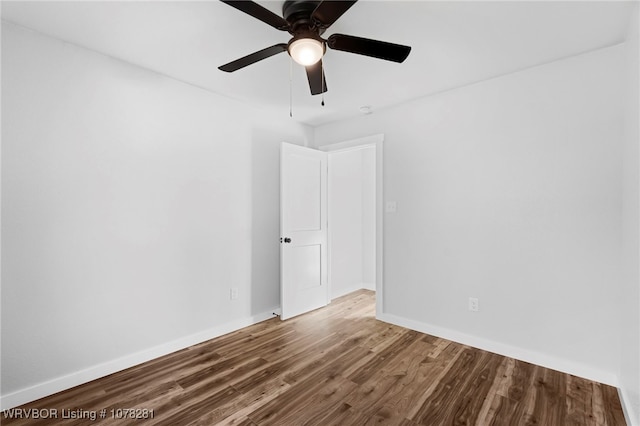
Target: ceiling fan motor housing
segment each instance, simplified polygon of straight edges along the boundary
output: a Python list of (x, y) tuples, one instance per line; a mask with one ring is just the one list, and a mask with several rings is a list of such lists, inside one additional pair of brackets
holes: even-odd
[(296, 36), (300, 33), (307, 33), (312, 32), (319, 36), (324, 32), (324, 29), (316, 25), (311, 18), (312, 13), (320, 3), (320, 1), (296, 0), (286, 0), (283, 5), (283, 17), (289, 23), (291, 27), (289, 31), (292, 35)]

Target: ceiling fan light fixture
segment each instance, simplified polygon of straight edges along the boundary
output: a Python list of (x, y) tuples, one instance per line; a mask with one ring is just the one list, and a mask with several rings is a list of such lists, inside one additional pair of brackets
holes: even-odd
[(289, 44), (288, 51), (293, 60), (299, 64), (306, 67), (317, 63), (322, 58), (325, 49), (323, 41), (313, 38), (300, 38), (293, 41)]

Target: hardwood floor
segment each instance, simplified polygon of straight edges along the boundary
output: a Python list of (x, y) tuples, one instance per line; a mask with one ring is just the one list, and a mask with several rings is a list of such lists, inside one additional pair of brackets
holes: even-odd
[[(480, 425), (561, 425), (626, 425), (615, 388), (462, 345), (378, 321), (374, 318), (374, 293), (362, 290), (333, 301), (329, 307), (283, 322), (275, 318), (26, 405), (20, 408), (57, 409), (57, 419), (24, 420), (2, 418), (2, 425), (48, 424), (81, 425), (237, 425), (252, 426), (275, 425)], [(130, 408), (153, 410), (153, 419), (120, 419), (112, 417)], [(144, 410), (133, 414), (145, 415)]]

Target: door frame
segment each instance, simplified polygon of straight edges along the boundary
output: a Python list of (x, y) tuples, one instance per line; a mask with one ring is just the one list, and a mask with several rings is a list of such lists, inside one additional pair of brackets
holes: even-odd
[[(376, 301), (376, 317), (381, 316), (384, 312), (384, 273), (383, 268), (384, 252), (383, 239), (384, 223), (383, 173), (383, 150), (384, 134), (376, 134), (370, 136), (349, 140), (343, 142), (320, 146), (319, 145), (318, 150), (327, 152), (329, 154), (341, 151), (356, 149), (361, 149), (370, 146), (374, 147), (376, 155), (375, 174), (376, 198), (375, 208), (376, 218)], [(331, 242), (329, 239), (327, 247), (329, 253), (331, 250)], [(329, 279), (329, 287), (331, 283)]]

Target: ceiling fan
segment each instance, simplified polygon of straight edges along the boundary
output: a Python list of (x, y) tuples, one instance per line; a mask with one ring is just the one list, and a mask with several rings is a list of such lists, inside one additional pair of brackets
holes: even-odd
[(327, 87), (322, 62), (327, 44), (331, 49), (354, 53), (400, 63), (404, 61), (411, 51), (411, 47), (387, 42), (341, 34), (332, 34), (327, 40), (320, 36), (357, 1), (328, 1), (286, 0), (283, 5), (283, 18), (252, 1), (220, 0), (223, 2), (279, 30), (289, 32), (292, 36), (288, 43), (281, 43), (265, 48), (219, 67), (221, 71), (232, 72), (287, 50), (292, 59), (305, 67), (312, 95), (320, 94), (327, 91)]

